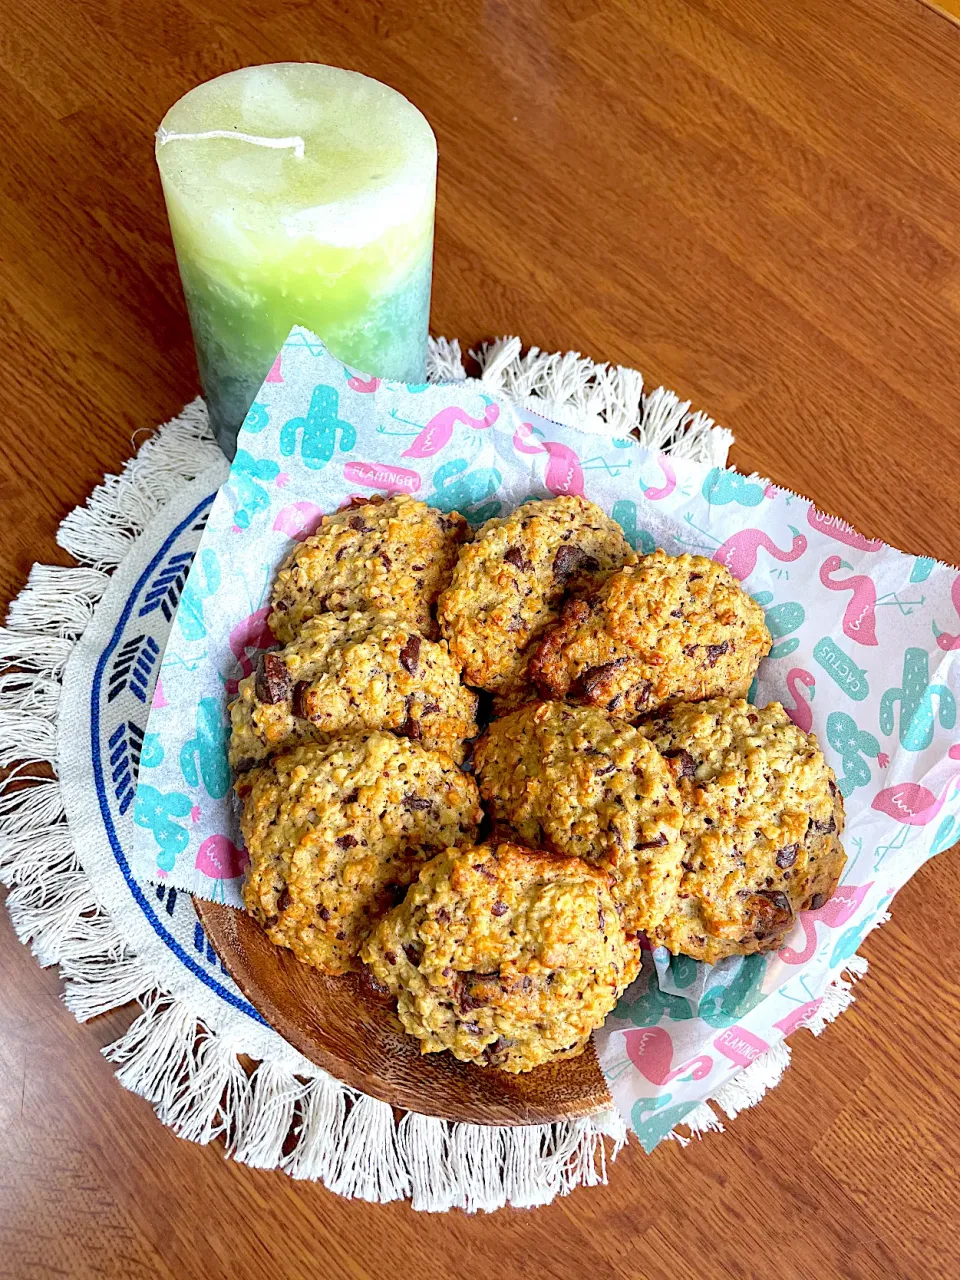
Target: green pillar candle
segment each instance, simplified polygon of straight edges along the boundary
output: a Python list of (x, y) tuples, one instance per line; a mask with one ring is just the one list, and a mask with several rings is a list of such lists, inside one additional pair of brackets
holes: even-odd
[(202, 385), (216, 436), (229, 457), (234, 452), (237, 430), (292, 324), (302, 324), (317, 333), (339, 359), (369, 373), (394, 380), (424, 381), (431, 278), (437, 142), (424, 116), (398, 92), (364, 75), (315, 63), (283, 63), (237, 70), (193, 88), (168, 111), (157, 134), (156, 155), (195, 342)]

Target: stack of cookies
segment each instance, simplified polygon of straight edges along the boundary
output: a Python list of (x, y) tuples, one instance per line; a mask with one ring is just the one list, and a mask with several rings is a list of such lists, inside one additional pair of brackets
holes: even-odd
[[(617, 523), (580, 497), (532, 501), (482, 526), (473, 539), (464, 518), (403, 497), (356, 504), (331, 516), (291, 554), (276, 578), (271, 627), (284, 647), (264, 655), (232, 704), (231, 758), (243, 807), (241, 825), (251, 860), (244, 902), (275, 942), (329, 974), (361, 968), (396, 999), (401, 1022), (427, 1053), (446, 1049), (462, 1060), (516, 1072), (578, 1054), (639, 970), (642, 940), (707, 962), (779, 947), (798, 910), (820, 907), (834, 891), (843, 867), (841, 796), (815, 739), (795, 727), (777, 702), (759, 710), (744, 699), (771, 641), (761, 610), (724, 568), (701, 556), (634, 555)], [(478, 690), (493, 715), (478, 741)]]

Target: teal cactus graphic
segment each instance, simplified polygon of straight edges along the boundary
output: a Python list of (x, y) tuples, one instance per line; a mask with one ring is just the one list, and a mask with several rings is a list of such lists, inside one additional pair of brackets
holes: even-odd
[(159, 733), (148, 733), (144, 736), (140, 759), (140, 769), (158, 767), (164, 760), (165, 752)]
[(631, 1124), (645, 1152), (650, 1153), (677, 1125), (682, 1123), (684, 1119), (697, 1104), (695, 1100), (669, 1105), (673, 1094), (664, 1094), (655, 1099), (641, 1098), (635, 1102), (631, 1111)]
[(805, 619), (805, 612), (802, 605), (797, 602), (785, 602), (767, 609), (767, 605), (773, 601), (773, 594), (767, 590), (755, 594), (753, 598), (765, 611), (766, 624), (774, 640), (782, 642), (774, 644), (768, 656), (773, 660), (788, 656), (799, 647), (799, 638), (789, 635), (802, 625)]
[(734, 502), (746, 507), (755, 507), (762, 502), (764, 495), (764, 486), (738, 473), (715, 466), (707, 475), (702, 486), (703, 497), (712, 505), (723, 505)]
[(634, 549), (644, 554), (648, 554), (656, 550), (656, 543), (651, 534), (645, 530), (639, 529), (637, 523), (637, 504), (633, 501), (625, 499), (616, 500), (611, 513), (613, 518), (620, 526), (627, 540)]
[(184, 850), (189, 842), (189, 831), (173, 819), (189, 816), (193, 804), (188, 796), (177, 792), (164, 793), (149, 785), (141, 783), (138, 788), (134, 805), (134, 823), (151, 832), (158, 847), (157, 864), (160, 869), (168, 872), (173, 869), (177, 855)]
[[(900, 703), (899, 740), (904, 749), (914, 752), (923, 751), (932, 744), (936, 718), (944, 729), (952, 729), (956, 721), (956, 701), (950, 690), (944, 685), (930, 684), (928, 652), (919, 648), (908, 648), (904, 655), (901, 686), (888, 689), (882, 696), (879, 716), (881, 732), (888, 735), (893, 733), (895, 724), (895, 704)], [(935, 699), (938, 704), (936, 711), (934, 705)]]
[(909, 581), (914, 584), (926, 581), (933, 569), (936, 563), (934, 559), (930, 557), (917, 557), (912, 568)]
[(446, 512), (457, 510), (467, 517), (472, 524), (477, 525), (498, 514), (502, 504), (498, 501), (490, 501), (500, 488), (502, 476), (495, 468), (482, 467), (474, 471), (468, 471), (469, 462), (465, 459), (456, 459), (439, 466), (433, 474), (434, 493), (425, 499), (427, 504)]
[(732, 981), (725, 985), (716, 984), (708, 988), (701, 998), (698, 1012), (700, 1017), (711, 1026), (719, 1029), (731, 1026), (747, 1015), (763, 998), (761, 987), (766, 968), (766, 957), (760, 954), (743, 957), (738, 971)]
[(879, 741), (868, 732), (860, 730), (853, 718), (844, 712), (833, 712), (828, 715), (826, 723), (826, 735), (829, 745), (840, 754), (843, 773), (838, 779), (838, 786), (844, 798), (848, 797), (856, 788), (868, 785), (871, 779), (871, 769), (863, 757), (876, 758), (881, 750)]
[(207, 634), (203, 601), (213, 596), (219, 589), (221, 582), (221, 574), (217, 553), (212, 548), (204, 548), (200, 553), (182, 593), (177, 614), (177, 624), (184, 637), (191, 641), (203, 640)]
[(256, 513), (269, 508), (270, 497), (263, 483), (275, 480), (280, 471), (279, 463), (266, 459), (258, 460), (245, 450), (238, 450), (231, 468), (227, 490), (235, 498), (234, 523), (239, 530), (248, 529)]
[(269, 414), (266, 406), (258, 402), (254, 402), (250, 407), (243, 423), (243, 430), (253, 434), (261, 433), (269, 424)]
[(617, 1016), (627, 1019), (636, 1027), (656, 1026), (666, 1014), (673, 1021), (693, 1019), (695, 1012), (689, 1000), (683, 997), (661, 991), (656, 971), (652, 968), (647, 975), (647, 986), (638, 992), (642, 980), (635, 983), (621, 1000), (616, 1009)]
[(331, 385), (319, 384), (314, 389), (306, 417), (289, 419), (283, 426), (280, 436), (280, 453), (285, 456), (292, 456), (296, 450), (298, 436), (302, 435), (300, 446), (301, 458), (307, 467), (314, 470), (322, 469), (332, 458), (337, 447), (338, 434), (340, 452), (350, 452), (356, 444), (356, 431), (351, 422), (338, 418), (339, 394)]
[(200, 700), (197, 707), (195, 737), (185, 743), (181, 749), (179, 760), (181, 772), (188, 786), (199, 787), (201, 779), (208, 794), (215, 799), (222, 799), (230, 788), (230, 775), (227, 758), (228, 728), (217, 699), (208, 697)]
[(830, 637), (824, 637), (816, 643), (813, 653), (814, 659), (850, 698), (855, 701), (863, 701), (868, 695), (869, 689), (865, 670), (859, 668)]

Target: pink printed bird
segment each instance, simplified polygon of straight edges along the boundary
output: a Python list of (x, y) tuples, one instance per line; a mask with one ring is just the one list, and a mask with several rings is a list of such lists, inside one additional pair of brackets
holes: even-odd
[[(938, 798), (927, 786), (910, 781), (903, 782), (881, 790), (874, 798), (871, 808), (886, 814), (902, 824), (910, 826), (926, 826), (938, 816), (952, 787), (960, 781), (960, 774), (949, 777)], [(960, 760), (960, 744), (955, 744), (948, 750), (948, 759)]]
[(779, 562), (791, 562), (800, 558), (806, 550), (807, 540), (803, 534), (795, 533), (790, 549), (781, 550), (764, 531), (759, 529), (746, 529), (738, 532), (725, 541), (714, 554), (713, 560), (726, 566), (734, 577), (741, 581), (747, 578), (756, 567), (759, 551), (763, 548)]
[(237, 848), (225, 835), (219, 834), (209, 837), (201, 843), (196, 856), (195, 868), (211, 879), (235, 879), (243, 874), (249, 861), (246, 850)]
[[(960, 649), (960, 634), (954, 635), (944, 632), (937, 632), (935, 628), (937, 646), (944, 651), (951, 651)], [(956, 613), (960, 618), (960, 573), (953, 580), (951, 591), (951, 600)]]
[(813, 719), (811, 702), (813, 697), (813, 691), (808, 699), (800, 694), (798, 686), (802, 685), (812, 691), (815, 690), (816, 681), (813, 675), (804, 669), (798, 668), (792, 668), (786, 678), (786, 685), (793, 699), (794, 706), (784, 708), (790, 718), (803, 732), (807, 733), (811, 732)]
[(530, 455), (547, 454), (548, 460), (544, 476), (544, 485), (555, 496), (571, 495), (584, 496), (584, 481), (582, 468), (577, 454), (569, 447), (561, 443), (538, 438), (531, 423), (521, 423), (513, 437), (513, 444), (516, 452)]
[(495, 424), (500, 414), (499, 407), (494, 401), (487, 399), (482, 418), (471, 417), (460, 406), (451, 406), (443, 410), (430, 419), (411, 444), (400, 456), (419, 458), (432, 457), (443, 449), (451, 438), (455, 424), (462, 423), (478, 430), (487, 429)]
[(673, 1044), (669, 1033), (663, 1028), (655, 1026), (625, 1031), (624, 1042), (628, 1058), (647, 1080), (659, 1086), (664, 1085), (681, 1075), (690, 1073), (694, 1080), (704, 1079), (712, 1069), (712, 1058), (703, 1054), (671, 1070)]
[(852, 591), (852, 597), (846, 606), (842, 623), (842, 630), (847, 637), (864, 646), (877, 646), (876, 627), (876, 589), (871, 578), (866, 575), (854, 575), (844, 579), (837, 579), (833, 576), (845, 564), (838, 555), (832, 555), (826, 559), (820, 568), (819, 575), (821, 583), (831, 591)]

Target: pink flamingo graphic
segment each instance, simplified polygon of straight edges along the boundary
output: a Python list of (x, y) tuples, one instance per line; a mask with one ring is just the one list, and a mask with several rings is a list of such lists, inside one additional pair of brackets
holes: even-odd
[(842, 625), (842, 630), (847, 637), (864, 646), (877, 646), (876, 628), (876, 590), (871, 578), (866, 575), (856, 575), (843, 579), (836, 579), (832, 577), (845, 564), (838, 555), (832, 555), (825, 560), (820, 569), (819, 574), (821, 583), (831, 591), (851, 590), (853, 594), (845, 609)]
[(858, 886), (840, 886), (830, 900), (818, 909), (801, 913), (797, 918), (804, 932), (805, 944), (801, 951), (787, 945), (778, 952), (779, 958), (787, 964), (796, 965), (806, 963), (815, 953), (817, 942), (816, 921), (823, 921), (828, 927), (838, 928), (850, 919), (864, 899), (873, 882)]
[(722, 544), (713, 556), (714, 560), (726, 566), (734, 577), (742, 581), (752, 573), (756, 566), (760, 548), (764, 549), (780, 562), (792, 562), (800, 558), (806, 550), (807, 540), (803, 534), (795, 531), (791, 547), (787, 550), (781, 550), (762, 529), (744, 529), (733, 535)]
[(281, 355), (279, 352), (265, 379), (266, 383), (278, 383), (282, 384), (284, 380), (282, 372)]
[(549, 456), (544, 477), (545, 487), (556, 496), (569, 495), (584, 496), (584, 481), (582, 468), (577, 454), (569, 447), (557, 442), (538, 439), (531, 423), (521, 423), (513, 437), (513, 444), (516, 452), (531, 455), (545, 453)]
[[(240, 667), (241, 679), (251, 674), (254, 668), (254, 655), (260, 651), (271, 647), (277, 643), (268, 623), (271, 606), (267, 605), (245, 618), (232, 629), (229, 639), (230, 648)], [(229, 696), (236, 696), (240, 680), (231, 679), (226, 681), (225, 687)]]
[(375, 377), (365, 380), (360, 377), (355, 375), (348, 380), (347, 385), (351, 390), (360, 393), (374, 393), (381, 384), (381, 379)]
[[(934, 630), (938, 647), (944, 651), (950, 651), (960, 649), (960, 634), (954, 635), (944, 632), (939, 632), (934, 622)], [(956, 612), (960, 617), (960, 573), (953, 580), (951, 591), (951, 601)]]
[(675, 489), (677, 483), (676, 474), (671, 462), (662, 455), (658, 455), (656, 460), (664, 474), (665, 482), (661, 487), (650, 486), (644, 489), (644, 494), (647, 499), (653, 501), (663, 500), (671, 495)]
[[(812, 726), (812, 708), (811, 704), (816, 683), (814, 676), (803, 668), (793, 668), (787, 673), (786, 684), (794, 703), (793, 707), (784, 707), (789, 717), (803, 732), (810, 733)], [(800, 684), (811, 690), (809, 699), (799, 693)]]
[(220, 880), (237, 878), (243, 874), (249, 860), (246, 850), (237, 848), (225, 835), (219, 834), (209, 837), (201, 843), (196, 856), (195, 868), (212, 879)]
[(482, 419), (472, 417), (458, 406), (451, 406), (443, 410), (432, 418), (419, 433), (413, 442), (401, 455), (405, 457), (424, 458), (433, 456), (445, 447), (452, 435), (454, 426), (459, 422), (478, 430), (486, 429), (494, 425), (500, 414), (500, 407), (491, 400), (487, 399)]
[(838, 517), (826, 515), (811, 504), (808, 508), (807, 515), (808, 522), (811, 527), (836, 541), (862, 551), (873, 552), (880, 550), (884, 545), (882, 541), (867, 539)]
[(647, 1080), (659, 1086), (664, 1085), (681, 1075), (690, 1073), (695, 1081), (707, 1077), (712, 1069), (712, 1059), (706, 1055), (700, 1055), (671, 1070), (673, 1046), (671, 1037), (665, 1029), (655, 1026), (639, 1029), (632, 1029), (626, 1032), (624, 1038), (627, 1055), (633, 1064)]
[[(925, 826), (937, 817), (945, 802), (951, 787), (960, 780), (960, 774), (953, 774), (947, 781), (938, 798), (928, 787), (912, 782), (903, 782), (881, 790), (873, 799), (872, 808), (893, 818), (900, 823), (911, 826)], [(960, 744), (955, 744), (948, 750), (948, 758), (960, 761)]]
[(319, 525), (324, 513), (322, 508), (308, 501), (298, 501), (280, 510), (274, 520), (273, 529), (284, 533), (298, 541), (304, 541)]
[(154, 708), (160, 709), (168, 706), (163, 689), (162, 678), (158, 677), (154, 692), (152, 704)]

